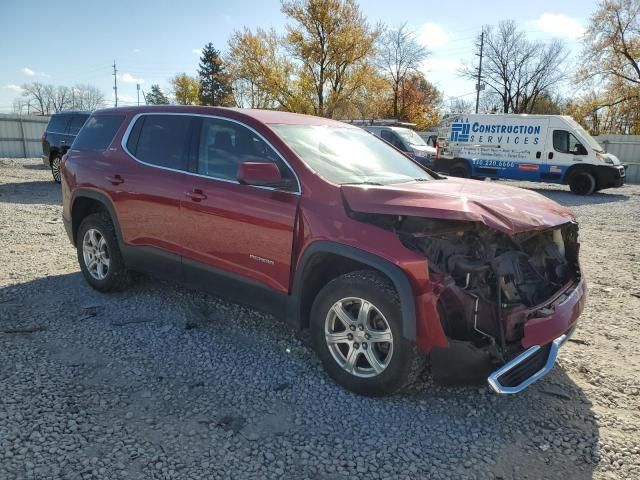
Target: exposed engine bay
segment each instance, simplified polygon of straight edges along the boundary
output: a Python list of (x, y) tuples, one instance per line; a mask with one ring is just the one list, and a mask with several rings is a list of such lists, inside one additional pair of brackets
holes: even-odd
[(430, 279), (440, 286), (438, 310), (442, 326), (449, 339), (468, 342), (490, 353), (495, 360), (503, 360), (519, 350), (526, 316), (516, 314), (540, 306), (535, 315), (549, 314), (544, 306), (567, 284), (579, 279), (578, 250), (578, 226), (574, 223), (567, 223), (550, 230), (525, 232), (510, 236), (479, 223), (369, 214), (354, 214), (358, 219), (394, 231), (406, 247), (424, 255), (428, 261)]

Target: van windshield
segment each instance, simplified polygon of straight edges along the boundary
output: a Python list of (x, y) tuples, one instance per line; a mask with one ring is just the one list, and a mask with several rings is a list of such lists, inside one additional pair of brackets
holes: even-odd
[(570, 122), (577, 132), (579, 137), (587, 143), (594, 151), (602, 153), (604, 152), (604, 149), (580, 124), (573, 119), (569, 117)]
[(393, 130), (404, 140), (411, 145), (418, 146), (427, 146), (424, 140), (414, 131), (409, 129), (402, 128)]
[(275, 124), (271, 125), (276, 132), (301, 158), (311, 169), (330, 182), (337, 184), (375, 184), (386, 185), (421, 180), (433, 180), (432, 176), (419, 166), (397, 150), (366, 131), (356, 128), (304, 125)]

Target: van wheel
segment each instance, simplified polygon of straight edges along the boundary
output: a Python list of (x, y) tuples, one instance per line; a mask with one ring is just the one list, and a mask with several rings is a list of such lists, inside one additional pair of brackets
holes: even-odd
[(582, 195), (591, 195), (595, 191), (596, 187), (596, 181), (592, 174), (586, 171), (578, 171), (572, 175), (568, 182), (570, 187), (571, 192), (575, 194)]
[(459, 161), (453, 165), (450, 169), (450, 175), (453, 176), (463, 178), (471, 178), (471, 171), (468, 163), (463, 161)]
[(60, 184), (61, 182), (61, 177), (60, 166), (61, 158), (59, 155), (55, 155), (50, 161), (50, 165), (53, 178), (56, 183)]
[(383, 276), (374, 271), (362, 270), (343, 275), (331, 281), (320, 291), (313, 304), (311, 314), (311, 331), (315, 349), (329, 375), (341, 386), (358, 394), (370, 396), (380, 396), (394, 393), (413, 382), (424, 366), (424, 356), (419, 353), (414, 343), (404, 338), (402, 334), (402, 317), (399, 298), (392, 284)]
[(104, 213), (97, 213), (86, 216), (79, 227), (76, 242), (78, 260), (83, 274), (87, 282), (98, 291), (105, 292), (121, 290), (129, 285), (131, 276), (124, 263), (118, 244), (113, 224), (108, 214)]

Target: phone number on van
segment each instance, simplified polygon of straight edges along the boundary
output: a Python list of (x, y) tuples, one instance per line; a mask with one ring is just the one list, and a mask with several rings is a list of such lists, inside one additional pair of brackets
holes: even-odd
[(472, 160), (474, 166), (479, 167), (484, 167), (505, 168), (515, 168), (515, 162), (511, 161), (489, 160), (477, 159)]

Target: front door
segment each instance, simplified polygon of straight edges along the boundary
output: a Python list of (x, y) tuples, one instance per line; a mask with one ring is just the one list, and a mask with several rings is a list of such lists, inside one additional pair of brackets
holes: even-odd
[(545, 154), (545, 162), (541, 176), (543, 180), (555, 182), (560, 182), (568, 168), (586, 158), (587, 152), (579, 140), (570, 132), (564, 129), (550, 127), (548, 133)]
[(183, 199), (181, 222), (184, 235), (184, 269), (187, 280), (193, 283), (203, 278), (202, 269), (228, 273), (232, 276), (251, 280), (278, 292), (287, 293), (289, 286), (294, 226), (299, 198), (299, 188), (296, 181), (294, 191), (283, 191), (241, 184), (236, 180), (239, 164), (248, 161), (272, 162), (277, 165), (283, 177), (295, 179), (295, 175), (277, 153), (261, 136), (240, 123), (219, 118), (202, 117), (198, 128), (197, 155), (192, 155), (194, 175), (190, 177), (190, 186)]

